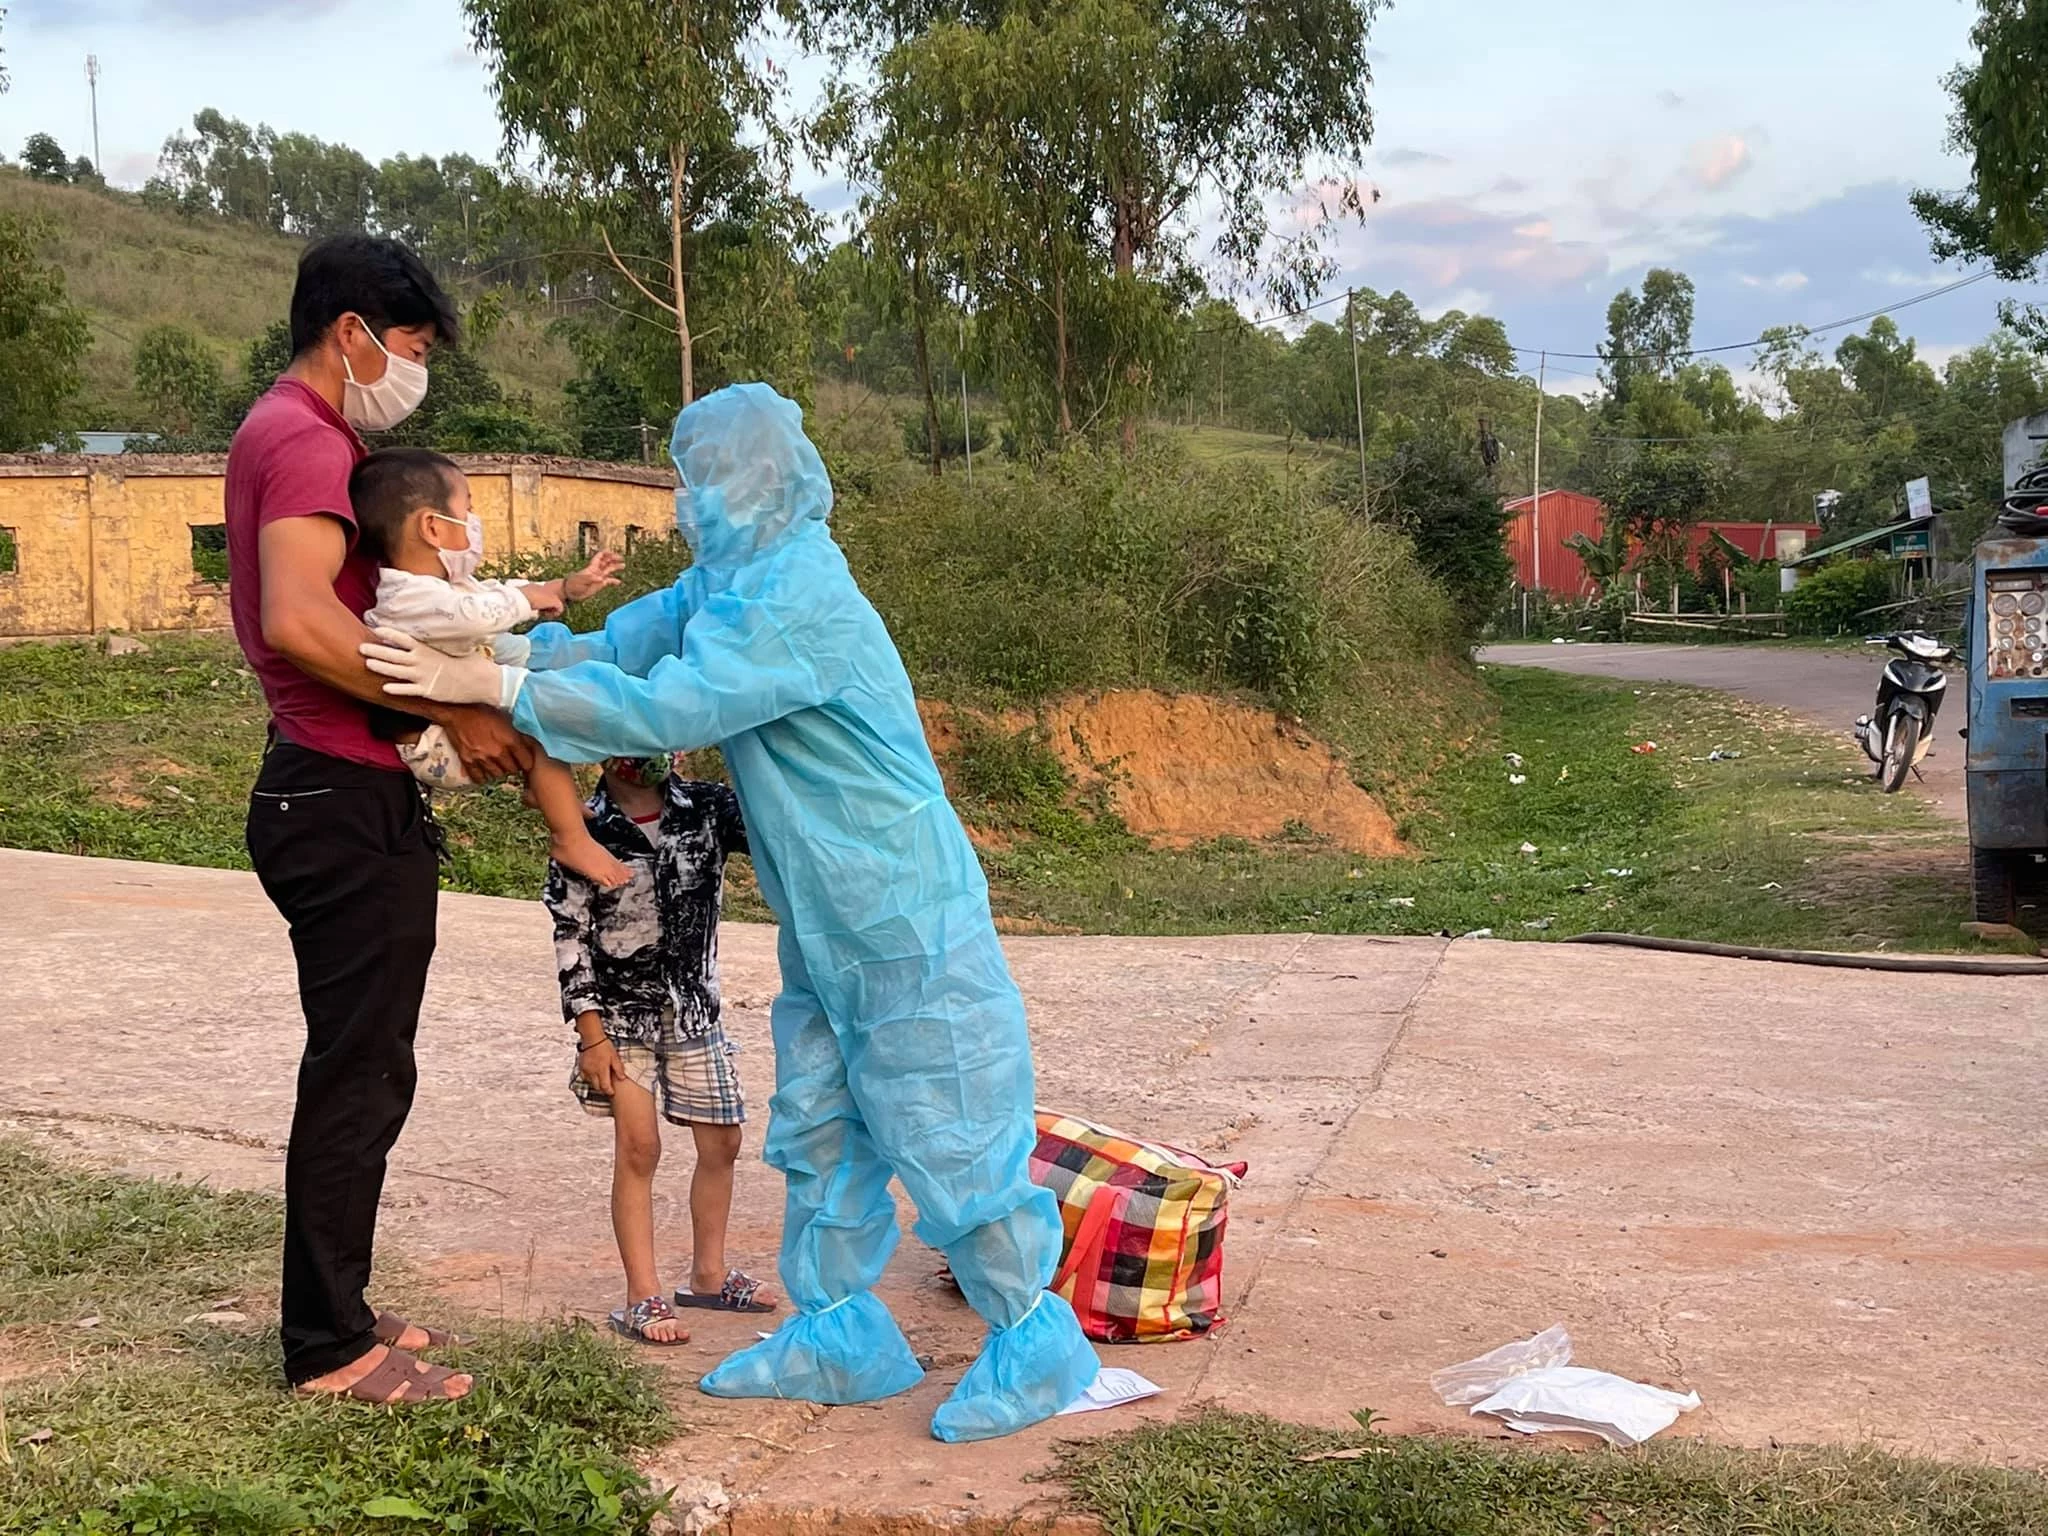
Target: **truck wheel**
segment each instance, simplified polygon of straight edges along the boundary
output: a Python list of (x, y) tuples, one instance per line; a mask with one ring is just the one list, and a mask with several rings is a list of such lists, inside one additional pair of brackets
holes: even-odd
[(2006, 850), (1973, 847), (1971, 851), (1972, 864), (1974, 917), (1977, 922), (2012, 925), (2015, 921), (2015, 895), (2014, 860)]
[(2039, 855), (2020, 854), (2012, 857), (2010, 863), (2016, 867), (2014, 878), (2014, 924), (2035, 939), (2048, 938), (2048, 866)]

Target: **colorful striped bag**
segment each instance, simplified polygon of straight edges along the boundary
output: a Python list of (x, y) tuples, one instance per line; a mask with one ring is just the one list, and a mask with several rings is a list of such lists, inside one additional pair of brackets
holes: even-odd
[(1247, 1171), (1244, 1163), (1217, 1165), (1185, 1150), (1138, 1140), (1090, 1122), (1040, 1111), (1031, 1177), (1059, 1198), (1064, 1231), (1062, 1261), (1049, 1288), (1071, 1302), (1089, 1338), (1112, 1343), (1186, 1339), (1222, 1324), (1222, 1259), (1228, 1195)]

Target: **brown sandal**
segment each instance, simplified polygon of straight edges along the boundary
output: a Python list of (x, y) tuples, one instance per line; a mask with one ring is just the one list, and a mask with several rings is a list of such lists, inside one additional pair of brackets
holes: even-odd
[(458, 1373), (445, 1367), (432, 1365), (394, 1347), (387, 1347), (384, 1359), (362, 1378), (346, 1388), (335, 1390), (312, 1390), (302, 1387), (296, 1389), (297, 1395), (312, 1397), (336, 1397), (380, 1405), (414, 1405), (458, 1400), (447, 1389), (449, 1381)]
[(411, 1322), (395, 1313), (381, 1312), (376, 1317), (373, 1332), (376, 1341), (397, 1350), (406, 1329), (417, 1326), (427, 1337), (427, 1343), (420, 1348), (446, 1349), (464, 1346), (468, 1341), (447, 1331)]

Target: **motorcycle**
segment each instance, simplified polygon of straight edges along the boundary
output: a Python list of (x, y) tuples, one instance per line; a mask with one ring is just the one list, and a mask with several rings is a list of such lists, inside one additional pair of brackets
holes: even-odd
[(1877, 766), (1880, 783), (1887, 794), (1901, 789), (1910, 771), (1915, 771), (1930, 749), (1933, 724), (1948, 683), (1940, 664), (1955, 657), (1951, 647), (1922, 633), (1909, 632), (1871, 638), (1865, 643), (1885, 646), (1899, 654), (1887, 664), (1880, 680), (1874, 714), (1858, 717), (1854, 733), (1866, 754)]

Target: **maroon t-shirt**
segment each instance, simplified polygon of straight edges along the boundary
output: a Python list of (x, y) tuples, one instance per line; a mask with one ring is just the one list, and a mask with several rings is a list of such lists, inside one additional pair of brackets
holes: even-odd
[(348, 495), (349, 474), (368, 449), (341, 416), (308, 385), (283, 377), (257, 401), (234, 436), (226, 467), (224, 498), (230, 573), (229, 601), (236, 637), (263, 690), (279, 734), (300, 747), (376, 768), (403, 771), (394, 746), (372, 734), (369, 705), (316, 680), (270, 647), (262, 636), (259, 529), (282, 518), (329, 515), (345, 526), (348, 552), (333, 585), (336, 597), (359, 618), (374, 604), (378, 566), (358, 552), (356, 527)]

